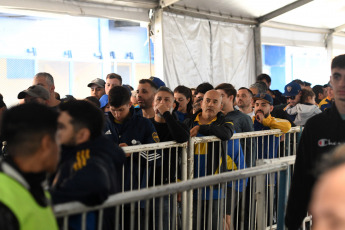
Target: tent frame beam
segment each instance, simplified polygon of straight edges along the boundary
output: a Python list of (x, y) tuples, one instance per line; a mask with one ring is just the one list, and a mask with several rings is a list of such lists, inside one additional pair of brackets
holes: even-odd
[(280, 8), (269, 13), (258, 18), (257, 19), (259, 23), (262, 23), (272, 19), (283, 14), (295, 9), (304, 5), (308, 3), (314, 1), (312, 0), (299, 0), (292, 3)]
[(332, 30), (328, 29), (317, 28), (311, 27), (301, 26), (276, 22), (269, 21), (262, 24), (261, 25), (261, 26), (274, 28), (288, 30), (295, 31), (306, 32), (315, 33), (328, 34), (332, 32)]
[(181, 15), (184, 15), (203, 19), (212, 20), (224, 22), (235, 23), (249, 25), (257, 25), (258, 23), (256, 19), (245, 18), (241, 17), (236, 17), (229, 15), (224, 15), (217, 13), (202, 11), (201, 10), (184, 7), (173, 5), (175, 6), (170, 6), (166, 8), (164, 8), (164, 12), (165, 11)]
[(160, 4), (159, 4), (161, 8), (167, 7), (176, 3), (177, 2), (181, 1), (179, 0), (160, 0)]
[(340, 32), (344, 29), (345, 29), (345, 24), (341, 25), (333, 29), (335, 33)]

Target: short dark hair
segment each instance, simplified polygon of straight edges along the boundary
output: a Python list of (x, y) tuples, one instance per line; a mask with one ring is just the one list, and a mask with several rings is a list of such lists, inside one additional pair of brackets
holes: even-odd
[(301, 100), (300, 98), (301, 103), (306, 103), (306, 102), (309, 96), (310, 97), (314, 97), (315, 95), (313, 91), (309, 89), (302, 89), (301, 92)]
[(331, 65), (331, 69), (338, 68), (345, 69), (345, 54), (341, 54), (343, 55), (335, 56), (337, 57), (333, 58)]
[(258, 89), (258, 94), (265, 94), (267, 92), (268, 88), (266, 84), (262, 82), (256, 82), (249, 87)]
[(135, 90), (134, 89), (131, 85), (125, 84), (123, 84), (124, 87), (128, 87), (130, 90), (131, 91)]
[(193, 99), (192, 98), (192, 93), (191, 89), (183, 85), (181, 85), (177, 86), (174, 90), (174, 93), (178, 93), (183, 94), (188, 100), (189, 98), (189, 101), (187, 105), (187, 112), (188, 114), (192, 114), (192, 108), (193, 110), (192, 103)]
[(316, 96), (318, 96), (319, 93), (323, 94), (324, 93), (323, 90), (323, 86), (319, 85), (315, 85), (312, 89)]
[(57, 123), (58, 113), (51, 108), (38, 103), (29, 103), (15, 106), (4, 112), (1, 123), (1, 129), (0, 131), (2, 140), (7, 142), (7, 150), (9, 155), (24, 156), (28, 156), (34, 154), (40, 147), (42, 138), (46, 135), (49, 135), (52, 140), (55, 140), (55, 136), (57, 129)]
[(54, 85), (54, 79), (52, 75), (46, 72), (40, 72), (36, 74), (35, 77), (41, 77), (45, 78), (49, 86), (50, 85)]
[(214, 89), (214, 88), (210, 83), (206, 82), (205, 82), (203, 83), (202, 83), (198, 85), (194, 94), (197, 95), (195, 94), (201, 93), (205, 94), (208, 91)]
[(304, 86), (305, 86), (305, 82), (299, 79), (296, 79), (291, 82), (293, 82), (298, 83), (301, 87)]
[(310, 88), (311, 84), (310, 82), (309, 82), (304, 81), (304, 86), (309, 86)]
[(247, 90), (251, 97), (255, 97), (254, 96), (253, 92), (249, 89), (245, 87), (242, 87), (237, 90), (242, 90), (243, 89)]
[(174, 94), (171, 90), (171, 89), (165, 86), (161, 86), (157, 91), (157, 93), (163, 91), (163, 92), (167, 92), (171, 94), (172, 97), (174, 97)]
[(225, 90), (223, 91), (227, 94), (228, 98), (229, 96), (233, 96), (233, 103), (235, 100), (237, 92), (233, 85), (228, 83), (221, 83), (223, 84), (220, 84), (214, 89), (219, 90), (217, 89)]
[(99, 108), (100, 108), (100, 104), (101, 105), (98, 99), (94, 96), (89, 96), (84, 99), (85, 100), (89, 102), (94, 104), (92, 105), (94, 105)]
[(140, 81), (139, 79), (139, 84), (143, 84), (147, 83), (151, 85), (150, 86), (154, 89), (154, 91), (158, 90), (158, 87), (152, 80), (148, 79), (141, 79)]
[(109, 101), (109, 105), (114, 107), (117, 108), (130, 102), (130, 94), (128, 89), (122, 86), (115, 86), (109, 91), (109, 95), (108, 99)]
[(104, 115), (102, 111), (94, 105), (89, 102), (82, 100), (71, 100), (60, 104), (60, 111), (64, 111), (68, 113), (72, 118), (71, 124), (73, 125), (75, 131), (85, 128), (89, 129), (90, 133), (90, 140), (93, 140), (102, 135), (104, 124)]
[(263, 74), (258, 75), (257, 77), (257, 81), (267, 80), (266, 81), (267, 83), (271, 83), (271, 77), (267, 74), (261, 73)]
[(122, 85), (122, 77), (119, 75), (115, 73), (109, 73), (106, 77), (107, 80), (108, 78), (111, 79), (118, 79), (119, 80), (121, 85)]

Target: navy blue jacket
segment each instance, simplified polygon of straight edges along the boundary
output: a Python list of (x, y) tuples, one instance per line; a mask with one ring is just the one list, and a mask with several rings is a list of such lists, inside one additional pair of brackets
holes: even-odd
[[(56, 204), (74, 201), (78, 201), (86, 205), (98, 205), (102, 203), (111, 195), (121, 191), (120, 175), (125, 158), (123, 150), (109, 141), (105, 136), (101, 136), (92, 141), (89, 141), (73, 147), (62, 146), (61, 159), (58, 168), (56, 176), (51, 187), (51, 192), (53, 203)], [(107, 209), (104, 214), (104, 229), (114, 229), (114, 210)], [(69, 223), (70, 229), (79, 229), (81, 223), (70, 218)], [(93, 216), (88, 215), (88, 224), (95, 221), (97, 214)], [(97, 225), (96, 222), (92, 224)]]
[(110, 111), (106, 113), (106, 124), (104, 132), (106, 136), (110, 137), (116, 144), (125, 143), (129, 146), (132, 145), (132, 140), (138, 141), (142, 144), (146, 144), (159, 142), (158, 136), (154, 126), (149, 119), (142, 117), (132, 106), (130, 109), (130, 117), (121, 124), (115, 122), (115, 119)]
[[(125, 143), (129, 146), (133, 145), (132, 142), (134, 140), (143, 144), (147, 144), (152, 143), (159, 142), (159, 138), (157, 134), (156, 130), (154, 126), (150, 120), (139, 115), (132, 106), (130, 109), (130, 115), (122, 124), (115, 122), (115, 119), (111, 113), (111, 112), (106, 113), (106, 124), (104, 132), (106, 136), (108, 136), (115, 144)], [(133, 153), (131, 157), (127, 157), (125, 162), (124, 181), (124, 191), (138, 188), (139, 177), (142, 184), (142, 176), (146, 160), (139, 157), (139, 153)], [(139, 162), (140, 164), (140, 172), (139, 169)]]

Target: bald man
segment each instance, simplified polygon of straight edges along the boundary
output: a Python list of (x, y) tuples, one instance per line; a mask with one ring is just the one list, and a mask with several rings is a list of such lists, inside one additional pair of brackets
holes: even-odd
[(334, 154), (328, 155), (323, 164), (322, 172), (313, 190), (313, 194), (310, 207), (310, 210), (313, 217), (313, 230), (332, 230), (345, 229), (345, 182), (345, 145), (342, 145), (335, 149)]
[[(222, 106), (222, 97), (219, 91), (214, 90), (210, 90), (205, 93), (201, 106), (201, 111), (200, 111), (184, 121), (190, 129), (190, 133), (191, 137), (198, 137), (216, 135), (221, 141), (221, 145), (217, 142), (203, 143), (199, 144), (195, 147), (194, 164), (194, 176), (195, 178), (227, 171), (226, 164), (223, 164), (219, 161), (227, 162), (226, 141), (230, 139), (235, 131), (232, 122), (221, 112)], [(208, 205), (210, 205), (210, 186), (206, 188), (198, 191), (194, 191), (193, 220), (193, 229), (200, 229), (204, 228), (201, 224), (207, 223), (208, 218)], [(218, 213), (216, 208), (214, 208), (211, 213), (212, 217), (212, 229), (219, 229), (223, 223), (223, 213)], [(226, 202), (222, 199), (218, 199), (218, 192), (214, 192), (218, 189), (218, 186), (214, 186), (213, 199), (212, 207), (218, 207), (218, 202)], [(207, 200), (206, 205), (205, 202), (197, 203), (199, 194), (203, 200)], [(201, 219), (197, 219), (199, 211)]]

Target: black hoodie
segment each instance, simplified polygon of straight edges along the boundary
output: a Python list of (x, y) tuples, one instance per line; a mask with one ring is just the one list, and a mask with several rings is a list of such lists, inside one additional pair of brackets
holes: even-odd
[(86, 205), (99, 205), (107, 199), (108, 195), (116, 193), (121, 191), (120, 177), (123, 163), (126, 158), (122, 149), (114, 144), (104, 136), (100, 136), (95, 141), (89, 141), (73, 147), (62, 146), (61, 157), (56, 176), (52, 185), (52, 197), (54, 204), (74, 201), (78, 201)]
[[(123, 164), (125, 159), (125, 155), (122, 149), (113, 143), (103, 135), (94, 140), (83, 143), (77, 146), (71, 147), (62, 146), (61, 158), (56, 175), (51, 188), (52, 199), (54, 204), (77, 201), (89, 206), (100, 205), (111, 195), (121, 191), (121, 173)], [(106, 209), (103, 218), (103, 229), (114, 229), (114, 209)]]
[(308, 120), (303, 131), (298, 148), (292, 181), (288, 201), (286, 212), (285, 223), (289, 230), (294, 230), (300, 227), (305, 216), (306, 216), (309, 203), (311, 196), (312, 189), (317, 179), (314, 175), (315, 168), (317, 164), (322, 158), (323, 155), (328, 153), (338, 145), (345, 143), (345, 120), (342, 119), (335, 105), (332, 106), (332, 107), (324, 112), (314, 116)]

